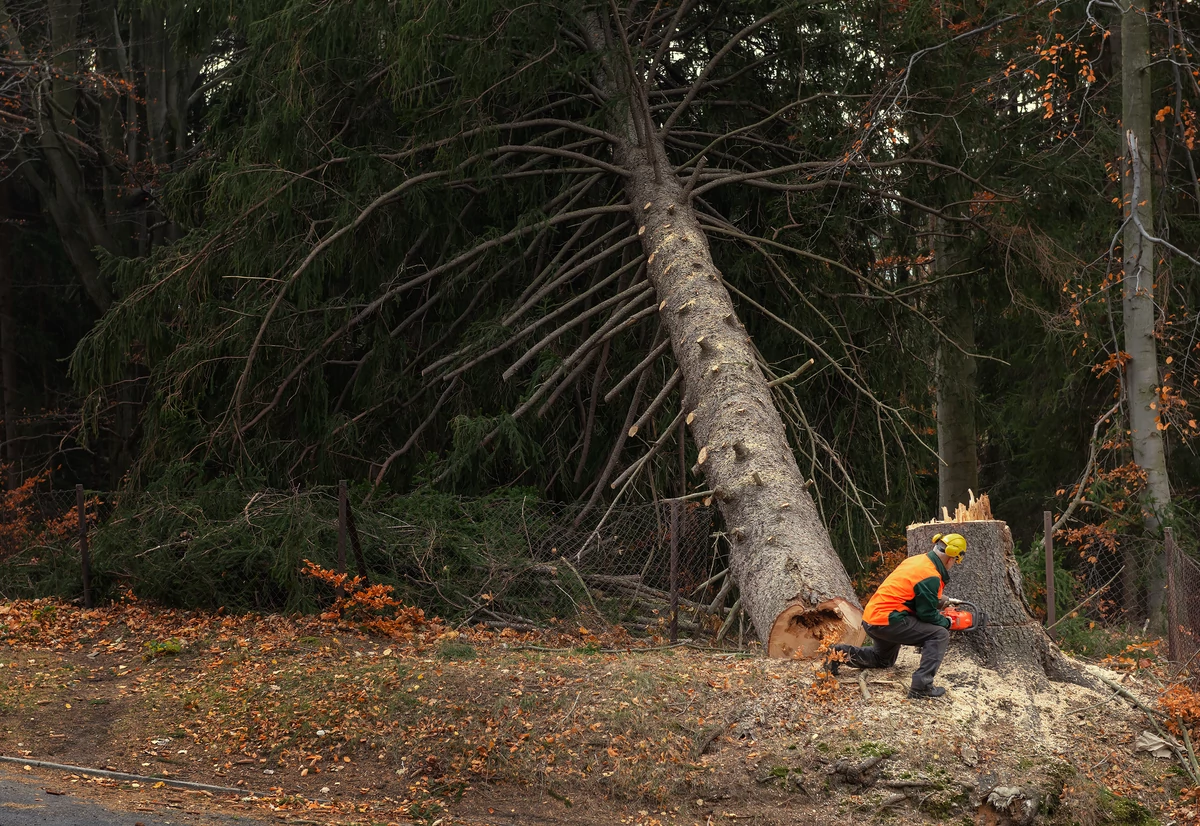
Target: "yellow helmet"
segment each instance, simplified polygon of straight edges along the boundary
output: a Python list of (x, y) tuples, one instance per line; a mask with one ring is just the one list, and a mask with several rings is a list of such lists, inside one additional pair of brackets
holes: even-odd
[(967, 549), (967, 544), (965, 539), (962, 535), (955, 533), (950, 534), (935, 534), (932, 539), (935, 549), (943, 552), (951, 557), (958, 558), (962, 556)]

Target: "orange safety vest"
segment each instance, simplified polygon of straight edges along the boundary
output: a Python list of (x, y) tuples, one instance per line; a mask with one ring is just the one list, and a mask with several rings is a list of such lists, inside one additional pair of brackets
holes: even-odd
[(944, 583), (942, 567), (932, 552), (907, 558), (886, 578), (868, 602), (862, 618), (863, 623), (882, 626), (889, 624), (891, 615), (895, 612), (912, 614), (922, 621), (941, 624), (942, 616), (938, 613), (937, 604), (942, 595)]

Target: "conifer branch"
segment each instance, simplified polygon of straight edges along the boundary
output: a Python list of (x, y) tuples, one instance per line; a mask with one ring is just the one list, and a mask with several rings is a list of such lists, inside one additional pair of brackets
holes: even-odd
[(261, 322), (246, 358), (246, 362), (236, 384), (231, 405), (237, 430), (242, 433), (257, 422), (261, 415), (245, 428), (236, 425), (240, 420), (241, 399), (245, 391), (249, 376), (271, 320), (284, 300), (288, 287), (300, 277), (322, 252), (343, 236), (357, 228), (379, 208), (399, 197), (405, 190), (420, 183), (449, 176), (447, 171), (426, 173), (408, 178), (395, 187), (379, 196), (360, 212), (352, 222), (327, 235), (305, 258), (301, 263), (283, 282), (277, 290), (275, 298)]

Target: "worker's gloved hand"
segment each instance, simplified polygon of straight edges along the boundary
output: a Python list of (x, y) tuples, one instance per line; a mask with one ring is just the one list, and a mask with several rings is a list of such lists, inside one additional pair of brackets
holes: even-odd
[(943, 596), (938, 599), (938, 608), (942, 609), (946, 608), (949, 604), (949, 598)]

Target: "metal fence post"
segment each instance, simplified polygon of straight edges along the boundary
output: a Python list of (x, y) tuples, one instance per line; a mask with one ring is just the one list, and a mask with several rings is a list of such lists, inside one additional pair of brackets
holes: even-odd
[[(342, 576), (346, 571), (347, 510), (348, 511), (347, 489), (345, 480), (340, 480), (338, 486), (338, 501), (339, 509), (337, 555), (337, 573)], [(344, 595), (345, 591), (343, 587), (339, 585), (337, 591), (339, 597)]]
[(1177, 590), (1176, 581), (1177, 550), (1173, 529), (1166, 527), (1164, 539), (1167, 570), (1167, 600), (1168, 622), (1168, 658), (1173, 663), (1178, 664), (1183, 660), (1182, 643), (1180, 636), (1180, 625), (1178, 612), (1180, 594)]
[(1044, 511), (1044, 535), (1045, 559), (1047, 629), (1055, 624), (1056, 617), (1053, 546), (1053, 520), (1051, 511)]
[(681, 502), (677, 499), (670, 502), (670, 565), (669, 578), (671, 619), (670, 624), (670, 640), (673, 644), (678, 638), (678, 611), (679, 599), (678, 570), (679, 554), (678, 539)]
[(78, 524), (84, 607), (90, 609), (94, 607), (92, 599), (90, 561), (88, 543), (88, 531), (83, 484), (76, 484), (76, 501), (78, 516)]

